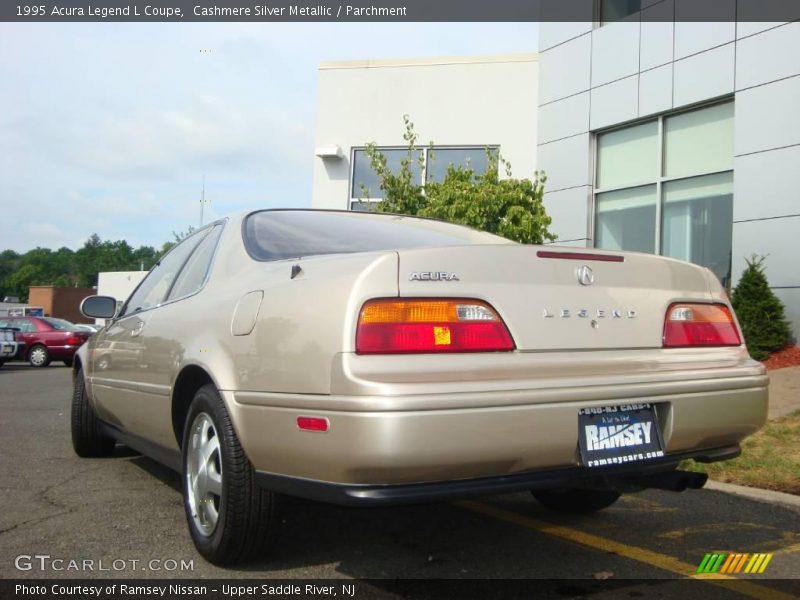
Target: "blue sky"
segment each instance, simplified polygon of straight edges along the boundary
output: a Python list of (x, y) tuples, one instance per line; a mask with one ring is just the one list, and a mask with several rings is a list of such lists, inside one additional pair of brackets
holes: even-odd
[(310, 207), (315, 118), (317, 66), (321, 61), (355, 59), (530, 52), (537, 48), (537, 25), (529, 23), (389, 24), (135, 24), (113, 23), (67, 24), (2, 24), (0, 32), (0, 247), (22, 252), (37, 246), (79, 248), (92, 232), (104, 239), (125, 239), (134, 246), (160, 244), (199, 222), (201, 181), (206, 178), (206, 220), (242, 209), (258, 207)]

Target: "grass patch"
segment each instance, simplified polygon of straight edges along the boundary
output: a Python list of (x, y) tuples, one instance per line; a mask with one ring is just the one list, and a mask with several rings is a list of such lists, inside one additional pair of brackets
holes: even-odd
[(800, 495), (800, 411), (768, 422), (763, 429), (742, 442), (742, 456), (732, 460), (707, 464), (697, 463), (691, 460), (682, 462), (681, 467), (688, 470), (707, 473), (711, 479), (723, 482), (778, 491)]

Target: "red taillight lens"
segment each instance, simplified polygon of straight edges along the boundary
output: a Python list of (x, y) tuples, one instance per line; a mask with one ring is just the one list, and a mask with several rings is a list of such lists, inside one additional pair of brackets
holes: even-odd
[(86, 340), (83, 337), (75, 335), (71, 335), (67, 337), (66, 342), (69, 345), (80, 345)]
[(407, 300), (403, 301), (386, 299), (369, 301), (363, 306), (359, 319), (356, 340), (356, 351), (360, 354), (405, 353), (476, 352), (507, 351), (515, 350), (514, 343), (503, 321), (488, 304), (474, 300)]
[(681, 303), (670, 305), (667, 311), (664, 328), (663, 347), (712, 346), (736, 346), (742, 343), (732, 315), (727, 306), (719, 304), (695, 304)]

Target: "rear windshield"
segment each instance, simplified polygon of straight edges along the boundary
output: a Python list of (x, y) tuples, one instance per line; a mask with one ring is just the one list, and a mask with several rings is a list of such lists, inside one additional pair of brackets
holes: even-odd
[(340, 211), (288, 210), (254, 212), (246, 218), (244, 228), (245, 245), (251, 256), (257, 260), (269, 261), (317, 255), (376, 251), (423, 247), (465, 245), (481, 243), (488, 244), (514, 243), (504, 238), (468, 228), (443, 222), (396, 215)]
[(75, 330), (75, 325), (68, 321), (62, 319), (52, 318), (41, 318), (41, 320), (45, 322), (55, 329), (60, 330), (66, 331)]

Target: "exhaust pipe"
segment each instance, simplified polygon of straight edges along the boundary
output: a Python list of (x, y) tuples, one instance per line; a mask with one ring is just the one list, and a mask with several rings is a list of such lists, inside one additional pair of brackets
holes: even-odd
[(677, 492), (682, 492), (688, 489), (700, 489), (704, 486), (708, 479), (708, 474), (702, 473), (675, 470), (663, 473), (658, 473), (646, 476), (636, 477), (630, 482), (646, 488), (651, 488)]

